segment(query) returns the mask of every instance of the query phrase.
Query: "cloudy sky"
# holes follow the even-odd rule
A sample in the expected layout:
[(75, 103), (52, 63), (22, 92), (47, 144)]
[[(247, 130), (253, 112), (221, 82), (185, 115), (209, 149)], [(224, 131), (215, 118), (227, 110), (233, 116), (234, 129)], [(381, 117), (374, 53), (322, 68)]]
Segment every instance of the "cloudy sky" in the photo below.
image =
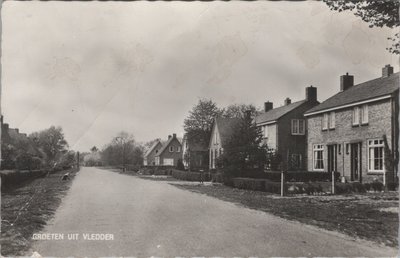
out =
[(182, 124), (190, 109), (202, 98), (212, 98), (221, 107), (234, 103), (251, 103), (260, 107), (268, 100), (274, 102), (275, 107), (282, 105), (285, 98), (289, 97), (294, 101), (304, 99), (304, 88), (310, 85), (318, 87), (318, 98), (321, 102), (339, 90), (339, 76), (347, 72), (355, 75), (355, 84), (380, 76), (382, 67), (386, 64), (392, 64), (399, 71), (398, 58), (388, 53), (385, 49), (390, 43), (385, 39), (395, 33), (390, 29), (371, 28), (350, 12), (340, 13), (330, 11), (322, 2), (210, 2), (206, 3), (160, 2), (19, 2), (6, 1), (2, 7), (2, 78), (2, 112), (7, 123), (23, 132), (29, 133), (56, 125), (62, 126), (71, 148), (85, 152), (94, 145), (101, 147), (120, 131), (124, 130), (133, 134), (137, 141), (147, 141), (156, 138), (165, 138), (171, 133), (183, 134)]

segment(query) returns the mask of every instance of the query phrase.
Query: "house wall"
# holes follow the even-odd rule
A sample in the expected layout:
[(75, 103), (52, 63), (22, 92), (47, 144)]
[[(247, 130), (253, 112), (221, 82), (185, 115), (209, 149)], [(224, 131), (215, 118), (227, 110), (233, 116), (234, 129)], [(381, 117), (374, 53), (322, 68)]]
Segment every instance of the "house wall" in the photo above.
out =
[[(158, 143), (154, 149), (145, 157), (145, 165), (152, 166), (152, 165), (156, 165), (155, 162), (155, 157), (158, 153), (162, 147), (162, 145), (159, 141)], [(147, 165), (146, 163), (147, 161)]]
[(186, 136), (185, 136), (182, 141), (182, 161), (184, 165), (185, 169), (188, 169), (188, 165), (189, 165), (187, 161), (185, 159), (185, 155), (187, 155), (188, 149), (188, 142)]
[[(268, 149), (272, 149), (276, 150), (277, 148), (277, 125), (275, 124), (268, 124), (270, 125), (266, 125), (267, 129), (267, 136), (266, 138), (264, 137), (262, 142), (268, 146)], [(262, 127), (264, 126), (259, 126)]]
[[(181, 159), (182, 159), (182, 147), (180, 142), (175, 138), (168, 144), (168, 145), (166, 149), (159, 155), (160, 159), (160, 165), (167, 165), (165, 164), (164, 163), (164, 159), (173, 159), (173, 166), (177, 166), (178, 160)], [(173, 148), (173, 152), (170, 152), (170, 147), (172, 146)], [(179, 146), (179, 152), (177, 149)]]
[(386, 135), (390, 148), (392, 148), (392, 105), (391, 100), (384, 100), (368, 104), (368, 125), (356, 126), (352, 126), (353, 107), (335, 111), (335, 129), (322, 131), (322, 122), (323, 114), (319, 114), (314, 116), (308, 117), (308, 144), (307, 148), (308, 160), (308, 171), (315, 171), (313, 167), (313, 148), (314, 144), (323, 144), (323, 150), (324, 171), (327, 172), (327, 161), (328, 163), (327, 148), (327, 144), (337, 144), (341, 146), (341, 153), (337, 155), (337, 171), (348, 180), (352, 179), (350, 174), (351, 168), (350, 151), (346, 153), (346, 144), (357, 142), (361, 142), (361, 182), (368, 182), (376, 179), (383, 181), (383, 172), (368, 172), (368, 144), (367, 140), (372, 139), (382, 139), (382, 135)]
[[(280, 155), (283, 160), (283, 163), (287, 165), (287, 169), (290, 171), (299, 170), (306, 170), (307, 166), (307, 121), (304, 115), (305, 112), (313, 107), (319, 103), (316, 102), (307, 102), (294, 110), (288, 113), (279, 119), (277, 123), (277, 147), (278, 145), (277, 151)], [(292, 119), (301, 119), (305, 121), (305, 130), (304, 135), (292, 135)], [(296, 167), (292, 167), (289, 161), (294, 153), (301, 156), (300, 166)]]
[(220, 136), (218, 128), (219, 127), (215, 124), (212, 131), (209, 148), (209, 168), (211, 169), (215, 169), (215, 163), (217, 156), (218, 158), (221, 151), (222, 153), (222, 145)]

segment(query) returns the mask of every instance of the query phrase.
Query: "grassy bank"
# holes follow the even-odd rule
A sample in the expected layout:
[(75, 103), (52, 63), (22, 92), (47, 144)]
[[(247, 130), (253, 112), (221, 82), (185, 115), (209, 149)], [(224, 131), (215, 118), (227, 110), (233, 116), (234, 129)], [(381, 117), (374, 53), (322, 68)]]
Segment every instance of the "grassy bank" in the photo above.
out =
[[(61, 176), (69, 171), (59, 171), (44, 177), (38, 178), (20, 187), (13, 190), (9, 190), (1, 193), (1, 254), (4, 256), (15, 256), (22, 255), (30, 248), (32, 234), (40, 231), (45, 226), (47, 222), (53, 215), (61, 202), (62, 198), (70, 187), (72, 180), (67, 181), (62, 181)], [(72, 179), (75, 175), (74, 171), (70, 170)]]
[(372, 193), (349, 195), (321, 196), (313, 196), (281, 197), (277, 195), (261, 192), (237, 189), (221, 185), (212, 185), (208, 186), (196, 185), (176, 185), (176, 187), (218, 198), (227, 201), (236, 203), (246, 207), (271, 213), (284, 218), (301, 222), (307, 224), (317, 226), (329, 230), (337, 231), (353, 237), (369, 240), (392, 247), (398, 247), (398, 233), (399, 221), (398, 214), (399, 198), (397, 192), (381, 193)]

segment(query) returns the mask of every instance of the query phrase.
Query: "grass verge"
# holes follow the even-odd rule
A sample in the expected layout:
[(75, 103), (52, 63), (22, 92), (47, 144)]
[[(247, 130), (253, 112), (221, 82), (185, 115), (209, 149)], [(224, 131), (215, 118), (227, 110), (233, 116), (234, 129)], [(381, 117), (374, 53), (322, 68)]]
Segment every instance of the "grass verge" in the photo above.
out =
[(194, 192), (208, 195), (222, 200), (236, 203), (246, 207), (270, 213), (286, 219), (292, 220), (330, 230), (340, 232), (355, 238), (359, 238), (368, 240), (391, 247), (398, 247), (398, 235), (399, 219), (398, 215), (399, 199), (398, 192), (357, 194), (351, 195), (317, 196), (306, 196), (284, 197), (263, 192), (244, 190), (229, 187), (222, 185), (175, 185), (176, 187)]
[(32, 242), (31, 238), (33, 233), (39, 232), (46, 224), (48, 220), (52, 217), (59, 206), (63, 197), (67, 192), (71, 184), (72, 180), (66, 181), (61, 181), (61, 176), (67, 172), (71, 172), (71, 179), (76, 175), (72, 169), (68, 171), (61, 171), (50, 174), (46, 177), (38, 178), (15, 189), (2, 192), (1, 197), (1, 255), (6, 256), (19, 256), (24, 254), (30, 247)]

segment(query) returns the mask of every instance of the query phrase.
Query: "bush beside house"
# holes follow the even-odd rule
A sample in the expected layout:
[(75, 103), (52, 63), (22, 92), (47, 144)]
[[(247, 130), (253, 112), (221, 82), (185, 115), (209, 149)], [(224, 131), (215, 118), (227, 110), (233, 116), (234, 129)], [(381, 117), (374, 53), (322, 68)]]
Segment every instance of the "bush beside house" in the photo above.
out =
[(203, 181), (207, 181), (211, 180), (209, 173), (192, 172), (173, 169), (172, 172), (172, 176), (177, 179), (181, 180), (190, 181), (201, 181), (201, 177), (203, 173)]

